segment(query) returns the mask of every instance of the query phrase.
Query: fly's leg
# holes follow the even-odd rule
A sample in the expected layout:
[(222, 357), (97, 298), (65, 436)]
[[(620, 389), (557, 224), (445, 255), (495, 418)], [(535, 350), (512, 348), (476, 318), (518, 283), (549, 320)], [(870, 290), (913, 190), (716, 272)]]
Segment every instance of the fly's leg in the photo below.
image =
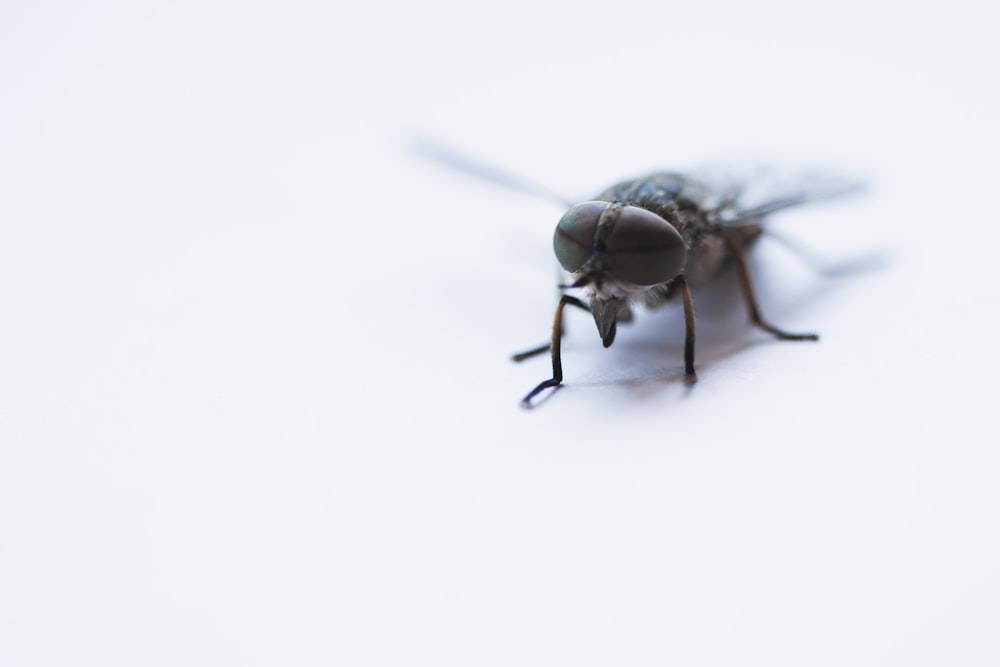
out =
[(690, 289), (683, 275), (677, 278), (675, 282), (679, 285), (682, 294), (685, 324), (685, 344), (684, 351), (685, 373), (685, 380), (687, 384), (692, 384), (696, 382), (697, 378), (694, 367), (695, 325), (693, 301)]
[(561, 340), (563, 332), (563, 308), (568, 304), (586, 308), (585, 304), (575, 297), (564, 294), (560, 299), (555, 315), (552, 331), (552, 337), (550, 345), (545, 347), (551, 349), (552, 368), (553, 368), (552, 378), (542, 382), (537, 386), (522, 399), (522, 407), (531, 408), (531, 399), (547, 388), (558, 387), (561, 383), (563, 376), (561, 362)]
[[(512, 355), (512, 360), (516, 362), (520, 362), (532, 357), (548, 352), (553, 345), (549, 342), (528, 350)], [(569, 304), (590, 312), (590, 308), (582, 301), (574, 296), (562, 294), (559, 307), (561, 311), (563, 301)], [(560, 328), (559, 334), (560, 338), (564, 333), (564, 328)]]
[(551, 348), (551, 343), (546, 343), (534, 348), (511, 355), (511, 359), (516, 362), (520, 362), (546, 352)]
[(819, 339), (818, 335), (810, 333), (800, 334), (786, 332), (766, 322), (761, 316), (754, 291), (746, 258), (741, 245), (726, 233), (723, 237), (734, 260), (744, 299), (747, 305), (751, 321), (757, 327), (768, 332), (782, 340), (806, 340), (815, 341)]
[(768, 228), (765, 232), (771, 239), (777, 240), (820, 276), (835, 278), (880, 268), (884, 267), (886, 260), (882, 252), (877, 251), (854, 256), (843, 260), (833, 260), (824, 256), (813, 248), (795, 239)]

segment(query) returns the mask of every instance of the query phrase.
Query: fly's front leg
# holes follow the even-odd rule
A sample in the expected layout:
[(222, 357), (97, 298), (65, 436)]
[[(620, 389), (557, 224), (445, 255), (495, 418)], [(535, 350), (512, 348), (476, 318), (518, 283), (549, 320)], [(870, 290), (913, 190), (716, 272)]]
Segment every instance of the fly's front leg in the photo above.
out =
[(685, 380), (688, 385), (692, 384), (696, 382), (697, 378), (694, 367), (695, 323), (693, 305), (693, 301), (690, 289), (683, 275), (677, 278), (676, 280), (680, 287), (682, 295), (685, 321), (685, 346), (684, 351), (685, 373)]
[(564, 294), (559, 301), (556, 311), (553, 325), (551, 343), (543, 348), (551, 349), (552, 369), (552, 378), (542, 382), (524, 397), (521, 402), (523, 407), (531, 407), (531, 399), (547, 388), (560, 386), (563, 375), (561, 363), (561, 340), (563, 332), (563, 310), (567, 304), (578, 306), (588, 310), (585, 304), (575, 297)]
[(722, 234), (735, 263), (744, 299), (747, 305), (751, 321), (756, 326), (783, 340), (806, 340), (815, 341), (819, 339), (818, 335), (810, 333), (800, 334), (786, 332), (766, 322), (761, 316), (752, 284), (746, 258), (741, 245), (728, 234)]
[[(545, 353), (551, 349), (551, 342), (549, 342), (528, 350), (512, 355), (512, 360), (516, 362), (520, 362), (532, 357)], [(570, 295), (562, 294), (560, 304), (562, 304), (562, 301), (575, 306), (590, 313), (590, 309), (582, 300)], [(564, 329), (560, 328), (560, 336), (564, 334)], [(562, 306), (560, 305), (560, 313)]]

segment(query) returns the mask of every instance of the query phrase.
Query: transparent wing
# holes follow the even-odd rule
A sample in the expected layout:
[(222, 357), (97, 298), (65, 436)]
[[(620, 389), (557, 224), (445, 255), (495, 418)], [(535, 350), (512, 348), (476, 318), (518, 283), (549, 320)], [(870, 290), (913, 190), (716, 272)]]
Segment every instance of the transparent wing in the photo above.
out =
[(838, 198), (861, 193), (866, 189), (862, 180), (833, 172), (815, 169), (790, 169), (757, 166), (739, 167), (710, 166), (696, 170), (691, 174), (706, 186), (716, 199), (715, 204), (723, 221), (729, 225), (759, 224), (764, 217), (784, 209), (808, 203)]
[[(758, 224), (767, 216), (783, 209), (811, 202), (830, 199), (858, 193), (865, 189), (862, 181), (827, 171), (812, 169), (790, 169), (756, 165), (707, 165), (684, 175), (690, 179), (688, 194), (700, 199), (703, 209), (716, 211), (723, 224), (735, 226)], [(424, 136), (416, 135), (410, 137), (409, 148), (414, 154), (460, 173), (527, 195), (552, 201), (570, 207), (574, 202), (537, 183), (532, 182), (504, 169), (468, 156), (451, 147)]]
[[(790, 207), (860, 194), (867, 189), (862, 179), (848, 177), (828, 170), (806, 169), (793, 170), (770, 167), (755, 167), (751, 169), (715, 168), (698, 171), (696, 178), (700, 178), (707, 188), (719, 198), (718, 215), (727, 226), (761, 225), (767, 216)], [(885, 265), (886, 257), (882, 251), (866, 252), (848, 257), (831, 258), (791, 237), (779, 233), (764, 224), (764, 233), (777, 240), (819, 274), (830, 277), (847, 275), (879, 268)]]
[(463, 174), (500, 186), (519, 193), (559, 203), (567, 207), (573, 206), (573, 202), (542, 185), (532, 182), (504, 169), (468, 156), (444, 144), (422, 136), (413, 136), (410, 141), (410, 149), (414, 154)]

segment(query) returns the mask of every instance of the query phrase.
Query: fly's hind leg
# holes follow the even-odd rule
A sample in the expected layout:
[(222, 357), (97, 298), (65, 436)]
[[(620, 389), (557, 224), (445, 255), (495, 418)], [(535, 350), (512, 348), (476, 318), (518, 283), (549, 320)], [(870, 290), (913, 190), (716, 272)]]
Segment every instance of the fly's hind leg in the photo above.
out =
[(561, 362), (561, 340), (563, 333), (563, 311), (566, 305), (572, 305), (589, 310), (584, 303), (577, 298), (570, 295), (563, 294), (557, 306), (552, 331), (551, 344), (529, 351), (536, 354), (547, 349), (551, 349), (552, 371), (552, 378), (542, 382), (524, 397), (521, 403), (524, 408), (532, 408), (531, 399), (547, 388), (558, 387), (561, 383), (563, 376)]
[[(511, 358), (517, 363), (549, 351), (552, 346), (551, 341), (537, 347), (514, 354)], [(563, 293), (561, 297), (560, 304), (565, 301), (567, 304), (575, 306), (590, 313), (590, 308), (581, 300), (573, 296)], [(564, 333), (564, 329), (561, 324), (561, 316), (560, 317), (560, 328), (559, 332), (560, 338)], [(559, 310), (560, 314), (562, 306), (560, 305)]]
[(757, 327), (772, 334), (782, 340), (806, 340), (815, 341), (819, 339), (818, 335), (811, 333), (792, 333), (786, 332), (766, 322), (761, 315), (753, 288), (749, 269), (743, 248), (733, 237), (725, 233), (723, 237), (734, 260), (743, 296), (746, 303), (751, 321)]

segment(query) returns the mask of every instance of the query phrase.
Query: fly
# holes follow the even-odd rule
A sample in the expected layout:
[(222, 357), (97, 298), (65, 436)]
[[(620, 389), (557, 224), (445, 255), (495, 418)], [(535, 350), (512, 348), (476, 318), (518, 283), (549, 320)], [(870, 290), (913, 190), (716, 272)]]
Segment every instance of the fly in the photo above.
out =
[[(685, 328), (684, 363), (686, 383), (693, 384), (697, 378), (695, 367), (695, 319), (691, 289), (711, 281), (730, 265), (734, 266), (751, 323), (779, 339), (795, 341), (818, 341), (816, 333), (792, 333), (774, 326), (761, 315), (745, 253), (763, 233), (766, 217), (780, 210), (815, 200), (833, 197), (858, 189), (855, 184), (811, 182), (755, 204), (745, 203), (744, 188), (741, 184), (711, 185), (693, 176), (668, 171), (614, 184), (589, 201), (571, 206), (557, 223), (552, 244), (559, 263), (572, 279), (560, 287), (560, 297), (555, 313), (550, 342), (512, 357), (516, 362), (550, 352), (553, 376), (541, 382), (522, 399), (522, 406), (532, 408), (532, 400), (544, 390), (562, 385), (561, 341), (563, 334), (563, 311), (569, 305), (591, 313), (604, 347), (614, 344), (618, 323), (631, 321), (636, 303), (652, 309), (679, 297), (683, 305)], [(552, 197), (547, 191), (493, 168), (481, 165), (439, 146), (423, 142), (416, 147), (422, 153), (461, 170), (526, 193)], [(581, 296), (570, 295), (569, 290), (581, 290)]]

